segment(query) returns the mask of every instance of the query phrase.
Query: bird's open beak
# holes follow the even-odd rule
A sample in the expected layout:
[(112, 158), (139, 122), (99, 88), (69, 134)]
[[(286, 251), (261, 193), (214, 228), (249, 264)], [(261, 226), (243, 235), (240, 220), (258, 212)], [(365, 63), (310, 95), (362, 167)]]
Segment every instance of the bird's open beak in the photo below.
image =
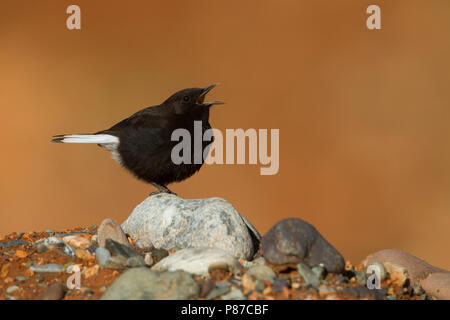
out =
[(217, 83), (203, 89), (201, 93), (196, 102), (198, 104), (204, 106), (209, 106), (214, 105), (225, 104), (224, 102), (216, 101), (206, 102), (204, 101), (205, 99), (206, 94), (219, 84)]

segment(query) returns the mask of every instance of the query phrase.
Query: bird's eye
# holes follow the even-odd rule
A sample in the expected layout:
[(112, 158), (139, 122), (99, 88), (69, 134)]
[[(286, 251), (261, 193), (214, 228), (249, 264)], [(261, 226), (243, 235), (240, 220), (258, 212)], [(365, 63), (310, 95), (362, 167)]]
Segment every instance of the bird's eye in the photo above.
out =
[(190, 97), (188, 96), (184, 96), (183, 99), (184, 102), (188, 102), (190, 99)]

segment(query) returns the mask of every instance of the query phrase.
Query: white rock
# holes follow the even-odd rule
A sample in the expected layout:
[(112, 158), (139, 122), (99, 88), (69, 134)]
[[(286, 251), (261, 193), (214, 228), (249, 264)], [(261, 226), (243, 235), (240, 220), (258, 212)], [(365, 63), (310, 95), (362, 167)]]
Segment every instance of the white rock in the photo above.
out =
[(122, 225), (123, 231), (132, 236), (144, 240), (149, 240), (155, 247), (170, 250), (174, 248), (199, 248), (210, 247), (222, 249), (229, 252), (239, 259), (251, 259), (259, 245), (260, 236), (252, 225), (236, 211), (230, 203), (223, 199), (217, 198), (184, 200), (172, 194), (157, 194), (149, 197), (136, 207), (132, 213)]
[(186, 248), (178, 251), (158, 262), (152, 269), (159, 271), (174, 271), (181, 270), (192, 274), (203, 275), (208, 273), (208, 267), (213, 264), (221, 263), (225, 263), (232, 269), (236, 269), (240, 267), (240, 265), (237, 259), (229, 253), (221, 249), (213, 248)]

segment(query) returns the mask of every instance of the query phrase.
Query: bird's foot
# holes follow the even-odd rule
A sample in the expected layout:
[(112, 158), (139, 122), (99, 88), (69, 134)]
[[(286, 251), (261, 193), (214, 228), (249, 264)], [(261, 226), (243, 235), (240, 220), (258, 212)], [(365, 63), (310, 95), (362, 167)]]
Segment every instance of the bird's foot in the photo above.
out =
[(167, 194), (171, 194), (176, 196), (176, 194), (167, 188), (167, 187), (155, 184), (153, 184), (158, 190), (158, 191), (150, 193), (149, 197), (150, 196), (166, 193)]

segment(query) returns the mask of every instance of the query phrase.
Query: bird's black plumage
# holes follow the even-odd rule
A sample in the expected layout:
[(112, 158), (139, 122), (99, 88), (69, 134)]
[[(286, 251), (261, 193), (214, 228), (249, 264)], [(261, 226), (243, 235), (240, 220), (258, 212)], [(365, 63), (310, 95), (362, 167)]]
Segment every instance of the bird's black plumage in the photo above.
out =
[[(121, 121), (108, 129), (100, 131), (92, 135), (56, 135), (52, 142), (96, 143), (112, 152), (113, 156), (127, 169), (137, 177), (157, 187), (159, 192), (171, 192), (166, 188), (168, 184), (181, 181), (191, 176), (199, 170), (203, 163), (203, 156), (200, 163), (194, 163), (194, 121), (202, 121), (202, 136), (205, 131), (211, 128), (209, 121), (210, 107), (215, 104), (223, 104), (219, 102), (204, 102), (205, 96), (215, 85), (204, 88), (192, 88), (182, 90), (174, 94), (161, 104), (156, 106), (146, 108)], [(177, 129), (184, 129), (189, 131), (191, 139), (191, 163), (174, 164), (171, 157), (172, 149), (179, 141), (171, 141), (172, 132)], [(202, 140), (202, 152), (211, 142)]]

